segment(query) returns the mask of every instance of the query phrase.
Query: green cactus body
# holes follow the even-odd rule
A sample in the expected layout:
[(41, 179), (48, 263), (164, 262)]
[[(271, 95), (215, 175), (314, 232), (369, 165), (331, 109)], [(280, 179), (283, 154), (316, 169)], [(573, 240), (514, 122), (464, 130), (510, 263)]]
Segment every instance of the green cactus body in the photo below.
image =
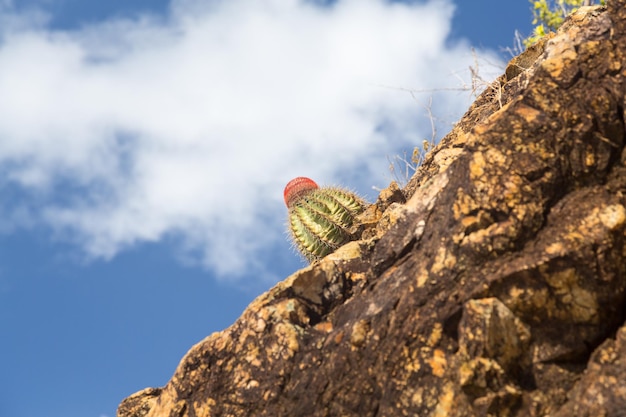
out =
[(325, 187), (319, 188), (316, 183), (306, 177), (299, 177), (286, 184), (284, 195), (288, 210), (288, 222), (291, 235), (295, 246), (310, 263), (325, 256), (353, 238), (349, 230), (353, 223), (355, 216), (364, 210), (365, 202), (353, 193), (336, 187)]

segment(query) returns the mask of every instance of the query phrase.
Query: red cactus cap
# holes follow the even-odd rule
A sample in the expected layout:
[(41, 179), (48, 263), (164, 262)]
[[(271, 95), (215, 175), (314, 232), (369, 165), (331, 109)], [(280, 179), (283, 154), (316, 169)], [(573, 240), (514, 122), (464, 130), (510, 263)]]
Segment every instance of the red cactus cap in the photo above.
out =
[(284, 200), (287, 207), (290, 207), (292, 203), (302, 196), (304, 194), (319, 187), (314, 181), (309, 178), (305, 177), (297, 177), (288, 182), (284, 190)]

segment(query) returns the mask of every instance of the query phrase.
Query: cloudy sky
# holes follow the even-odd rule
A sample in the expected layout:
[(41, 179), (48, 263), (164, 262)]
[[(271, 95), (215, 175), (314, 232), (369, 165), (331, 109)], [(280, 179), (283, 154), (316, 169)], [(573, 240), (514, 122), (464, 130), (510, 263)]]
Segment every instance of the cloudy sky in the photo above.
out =
[(486, 81), (502, 72), (517, 30), (527, 34), (531, 27), (530, 5), (526, 0), (461, 2), (449, 0), (407, 1), (365, 0), (109, 0), (105, 2), (78, 0), (0, 0), (0, 335), (0, 417), (113, 417), (119, 400), (144, 387), (165, 385), (186, 350), (207, 335), (230, 325), (253, 298), (303, 265), (285, 238), (284, 185), (294, 176), (307, 175), (321, 184), (343, 184), (371, 200), (395, 177), (405, 178), (403, 157), (433, 134), (429, 113), (434, 117), (437, 137), (443, 136), (472, 102), (470, 66), (477, 66)]

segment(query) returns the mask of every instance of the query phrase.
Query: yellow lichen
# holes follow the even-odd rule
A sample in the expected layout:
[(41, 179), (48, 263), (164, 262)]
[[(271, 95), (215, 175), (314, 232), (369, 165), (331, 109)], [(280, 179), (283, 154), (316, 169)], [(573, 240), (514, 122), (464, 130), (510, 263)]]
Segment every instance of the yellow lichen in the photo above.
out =
[(609, 229), (612, 230), (623, 225), (626, 220), (626, 210), (623, 205), (615, 204), (604, 207), (599, 213), (598, 216), (602, 224)]
[(431, 347), (435, 347), (439, 342), (441, 340), (443, 329), (442, 324), (438, 322), (433, 325), (433, 327), (429, 337), (428, 336), (427, 345)]
[(421, 368), (420, 350), (412, 350), (408, 347), (404, 345), (402, 354), (406, 359), (405, 368), (408, 372), (413, 373), (418, 372)]
[(553, 79), (558, 79), (565, 70), (576, 61), (577, 57), (576, 51), (571, 43), (554, 41), (553, 46), (550, 51), (550, 56), (542, 62), (541, 66), (548, 72)]
[(352, 332), (350, 338), (350, 342), (353, 347), (360, 347), (365, 341), (367, 334), (369, 330), (369, 323), (365, 320), (358, 320), (352, 327)]
[(447, 366), (447, 362), (445, 352), (440, 349), (434, 349), (432, 357), (427, 360), (427, 362), (431, 368), (433, 375), (439, 377), (443, 377)]
[(456, 258), (450, 253), (447, 250), (444, 246), (441, 246), (438, 251), (435, 257), (434, 262), (431, 268), (431, 272), (435, 274), (439, 273), (445, 269), (449, 269), (453, 267), (456, 263)]
[(418, 273), (416, 280), (416, 283), (417, 287), (423, 287), (426, 283), (428, 279), (429, 275), (428, 271), (424, 269), (420, 269)]
[(515, 108), (515, 112), (523, 118), (527, 122), (525, 123), (531, 124), (535, 122), (539, 117), (543, 113), (536, 109), (526, 105), (521, 104)]
[(452, 414), (452, 412), (455, 406), (455, 392), (453, 383), (449, 382), (443, 386), (442, 391), (437, 400), (437, 405), (435, 409), (431, 415), (434, 417), (446, 417)]

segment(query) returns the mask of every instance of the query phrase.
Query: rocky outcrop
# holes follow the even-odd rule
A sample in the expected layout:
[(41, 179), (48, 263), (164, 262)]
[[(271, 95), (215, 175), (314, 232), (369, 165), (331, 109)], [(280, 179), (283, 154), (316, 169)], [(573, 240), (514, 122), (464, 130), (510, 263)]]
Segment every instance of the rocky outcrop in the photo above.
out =
[(456, 127), (431, 153), (404, 190), (389, 189), (361, 216), (362, 239), (348, 244), (309, 267), (299, 271), (256, 299), (230, 328), (210, 336), (190, 349), (166, 387), (144, 390), (121, 402), (118, 417), (299, 416), (622, 416), (626, 414), (626, 162), (624, 116), (626, 85), (626, 0), (612, 0), (607, 7), (584, 8), (569, 18), (556, 35), (512, 62), (504, 75), (481, 95)]

